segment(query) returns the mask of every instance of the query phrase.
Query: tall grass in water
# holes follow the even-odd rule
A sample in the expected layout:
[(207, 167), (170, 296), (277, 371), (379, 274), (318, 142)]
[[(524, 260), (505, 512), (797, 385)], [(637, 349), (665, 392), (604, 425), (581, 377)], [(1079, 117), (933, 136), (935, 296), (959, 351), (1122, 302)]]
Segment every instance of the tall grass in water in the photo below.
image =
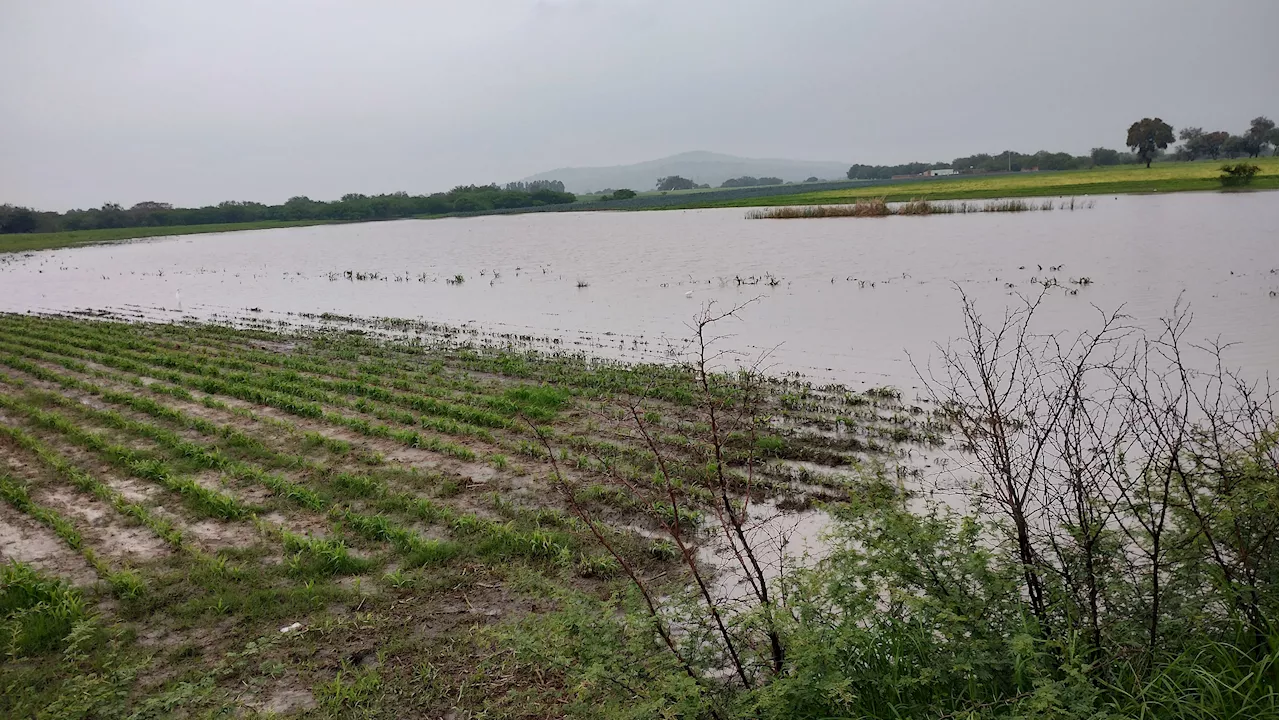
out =
[(983, 206), (981, 212), (1020, 212), (1036, 210), (1054, 210), (1054, 203), (1051, 199), (1038, 203), (1031, 202), (1023, 199), (1016, 198), (1013, 199), (990, 201)]
[(925, 215), (932, 214), (947, 209), (949, 212), (949, 206), (941, 205), (936, 205), (925, 200), (916, 199), (902, 204), (897, 207), (895, 214), (902, 215)]
[[(966, 214), (971, 213), (1000, 212), (1047, 211), (1057, 208), (1053, 199), (1038, 202), (1019, 199), (994, 200), (983, 202), (938, 202), (919, 199), (890, 206), (882, 197), (858, 202), (854, 205), (806, 206), (789, 206), (755, 209), (747, 212), (746, 219), (784, 219), (846, 217), (882, 217), (892, 215)], [(1093, 201), (1077, 201), (1073, 198), (1069, 204), (1064, 202), (1061, 209), (1092, 208)]]
[(820, 206), (786, 206), (751, 210), (745, 216), (749, 219), (780, 219), (842, 217), (881, 217), (895, 214), (894, 209), (890, 207), (884, 198), (873, 198), (858, 201), (851, 205)]

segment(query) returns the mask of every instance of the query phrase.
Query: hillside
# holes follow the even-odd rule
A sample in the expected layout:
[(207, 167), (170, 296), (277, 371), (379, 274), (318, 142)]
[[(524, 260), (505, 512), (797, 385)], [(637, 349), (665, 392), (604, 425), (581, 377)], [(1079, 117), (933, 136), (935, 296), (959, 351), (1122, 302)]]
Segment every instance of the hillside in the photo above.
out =
[(715, 187), (727, 179), (748, 175), (758, 177), (779, 177), (787, 181), (799, 182), (814, 176), (820, 179), (844, 179), (849, 163), (776, 159), (753, 159), (703, 151), (694, 151), (629, 165), (602, 167), (559, 168), (527, 177), (523, 181), (555, 179), (562, 181), (567, 191), (581, 194), (603, 189), (629, 188), (639, 191), (652, 189), (658, 178), (673, 175), (681, 175), (701, 184), (705, 183)]

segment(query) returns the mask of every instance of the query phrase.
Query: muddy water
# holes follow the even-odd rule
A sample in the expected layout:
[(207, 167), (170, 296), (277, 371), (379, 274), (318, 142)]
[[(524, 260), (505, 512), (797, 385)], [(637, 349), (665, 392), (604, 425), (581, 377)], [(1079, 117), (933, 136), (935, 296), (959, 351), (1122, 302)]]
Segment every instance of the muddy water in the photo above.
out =
[(39, 253), (0, 262), (0, 311), (47, 311), (134, 307), (150, 317), (209, 316), (218, 313), (334, 312), (353, 315), (406, 317), (562, 338), (567, 347), (635, 358), (657, 358), (688, 336), (687, 323), (704, 303), (714, 300), (721, 308), (759, 298), (729, 327), (727, 345), (752, 355), (772, 348), (771, 367), (860, 385), (916, 385), (907, 355), (925, 362), (937, 342), (961, 333), (958, 291), (973, 295), (985, 311), (996, 316), (1020, 295), (1037, 295), (1045, 279), (1056, 279), (1041, 313), (1045, 328), (1070, 331), (1092, 326), (1099, 308), (1123, 310), (1150, 326), (1181, 297), (1196, 312), (1192, 335), (1238, 342), (1228, 358), (1255, 378), (1277, 366), (1277, 193), (1242, 194), (1209, 193), (1096, 198), (1090, 210), (863, 219), (746, 220), (742, 210), (545, 214), (295, 228), (176, 238)]

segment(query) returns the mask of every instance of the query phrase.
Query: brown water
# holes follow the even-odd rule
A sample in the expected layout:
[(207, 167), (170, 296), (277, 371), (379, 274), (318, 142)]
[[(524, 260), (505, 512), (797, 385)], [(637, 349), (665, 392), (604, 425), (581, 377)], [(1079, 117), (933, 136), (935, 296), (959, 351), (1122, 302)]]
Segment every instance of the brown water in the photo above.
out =
[[(0, 310), (130, 309), (153, 318), (203, 317), (260, 308), (263, 316), (301, 312), (413, 318), (563, 338), (567, 347), (632, 358), (659, 358), (687, 336), (690, 319), (709, 300), (724, 308), (759, 297), (727, 330), (735, 334), (726, 344), (751, 355), (772, 348), (771, 367), (864, 385), (917, 385), (906, 354), (926, 362), (934, 343), (960, 334), (959, 290), (969, 293), (991, 317), (1054, 277), (1041, 316), (1044, 327), (1069, 332), (1093, 326), (1098, 310), (1122, 307), (1140, 324), (1151, 326), (1182, 297), (1196, 313), (1191, 335), (1237, 342), (1228, 359), (1255, 378), (1277, 367), (1277, 193), (1208, 193), (1096, 198), (1090, 210), (865, 219), (747, 220), (738, 209), (623, 213), (555, 213), (281, 229), (151, 240), (127, 244), (41, 252), (0, 262)], [(466, 279), (458, 286), (445, 281), (459, 273)], [(1070, 283), (1082, 276), (1093, 281), (1084, 287)], [(376, 279), (357, 280), (358, 273), (376, 273)]]

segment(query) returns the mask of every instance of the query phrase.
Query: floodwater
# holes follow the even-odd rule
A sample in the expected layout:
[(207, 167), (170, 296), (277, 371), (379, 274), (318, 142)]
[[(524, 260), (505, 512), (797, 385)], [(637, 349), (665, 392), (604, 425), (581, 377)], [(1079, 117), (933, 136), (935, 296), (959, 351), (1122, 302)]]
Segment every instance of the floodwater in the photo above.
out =
[(281, 317), (290, 312), (410, 318), (561, 339), (561, 347), (635, 359), (660, 359), (688, 338), (691, 319), (709, 301), (722, 310), (753, 301), (719, 329), (723, 346), (751, 359), (768, 352), (768, 367), (861, 386), (918, 384), (909, 356), (921, 365), (937, 354), (934, 344), (962, 334), (961, 290), (992, 320), (1054, 279), (1039, 315), (1042, 327), (1072, 333), (1097, 326), (1098, 310), (1122, 309), (1140, 325), (1154, 328), (1180, 298), (1195, 312), (1190, 338), (1234, 342), (1226, 358), (1251, 378), (1274, 377), (1277, 364), (1277, 196), (1275, 192), (1097, 197), (1091, 209), (914, 217), (746, 220), (741, 209), (619, 213), (555, 213), (292, 228), (152, 240), (0, 257), (0, 311), (128, 310), (157, 319), (227, 315)]

